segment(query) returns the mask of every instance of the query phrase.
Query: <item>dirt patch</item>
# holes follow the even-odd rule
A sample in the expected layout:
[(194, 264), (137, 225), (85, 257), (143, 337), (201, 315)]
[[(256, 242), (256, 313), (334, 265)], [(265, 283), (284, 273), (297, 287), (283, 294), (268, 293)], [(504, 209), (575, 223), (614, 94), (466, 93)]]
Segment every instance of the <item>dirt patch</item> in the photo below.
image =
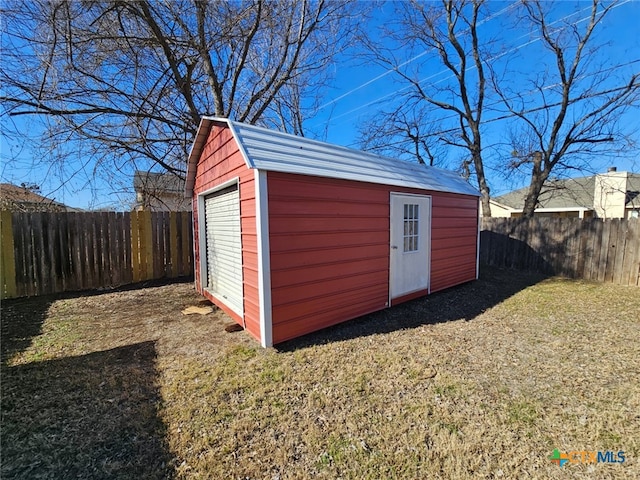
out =
[[(2, 478), (249, 478), (253, 479), (338, 478), (640, 478), (640, 294), (638, 289), (540, 277), (499, 270), (485, 270), (479, 280), (265, 350), (244, 332), (226, 333), (230, 319), (218, 310), (206, 315), (183, 315), (181, 311), (202, 301), (188, 283), (96, 295), (3, 302), (2, 316)], [(581, 451), (624, 452), (625, 463), (571, 463), (559, 468), (548, 459), (556, 447), (560, 452)]]

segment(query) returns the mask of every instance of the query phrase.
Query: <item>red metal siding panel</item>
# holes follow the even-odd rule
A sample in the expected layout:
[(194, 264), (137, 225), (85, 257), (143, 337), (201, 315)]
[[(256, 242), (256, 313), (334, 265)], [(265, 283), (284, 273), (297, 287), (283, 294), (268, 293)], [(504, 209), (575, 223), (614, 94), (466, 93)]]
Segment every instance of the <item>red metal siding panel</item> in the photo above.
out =
[(436, 216), (434, 215), (432, 219), (432, 230), (437, 230), (441, 228), (462, 228), (467, 227), (471, 225), (476, 225), (476, 231), (477, 229), (478, 217), (476, 216), (465, 218), (458, 217), (445, 215), (446, 216)]
[[(278, 322), (274, 327), (274, 344), (297, 337), (315, 330), (333, 325), (383, 309), (387, 305), (371, 302), (372, 298), (387, 296), (388, 290), (385, 285), (377, 285), (372, 287), (342, 293), (333, 297), (327, 298), (320, 302), (313, 300), (296, 304), (279, 306), (273, 310), (274, 317), (286, 317), (291, 320)], [(318, 318), (322, 318), (322, 322), (318, 322)]]
[(389, 233), (389, 187), (348, 181), (269, 172), (267, 176), (269, 197), (269, 223), (271, 258), (273, 339), (276, 343), (384, 308), (388, 300)]
[(432, 195), (432, 262), (431, 283), (432, 291), (443, 289), (475, 278), (477, 238), (478, 203), (475, 197), (364, 183), (269, 172), (267, 176), (269, 193), (273, 339), (276, 343), (384, 308), (388, 300), (389, 258), (389, 205), (391, 192)]
[[(272, 253), (271, 257), (272, 267), (272, 272), (274, 269), (273, 264), (278, 265), (276, 270), (287, 269), (294, 269), (297, 267), (304, 267), (308, 269), (329, 264), (335, 266), (338, 271), (342, 264), (364, 260), (374, 261), (379, 258), (389, 254), (388, 239), (384, 245), (375, 245), (348, 247), (329, 249), (301, 250), (279, 253)], [(302, 274), (303, 278), (307, 274)], [(338, 231), (335, 235), (339, 235)], [(299, 277), (296, 281), (300, 281)]]
[[(369, 273), (369, 272), (358, 275), (346, 276), (342, 275), (338, 267), (335, 274), (340, 273), (340, 276), (335, 276), (321, 280), (314, 279), (304, 283), (298, 283), (284, 287), (280, 287), (273, 290), (272, 301), (274, 305), (294, 305), (303, 302), (308, 299), (315, 298), (322, 302), (329, 298), (334, 298), (345, 291), (363, 289), (386, 283), (388, 276), (386, 270), (381, 270)], [(279, 320), (287, 320), (282, 318)]]
[(292, 225), (298, 231), (308, 233), (349, 232), (378, 231), (382, 229), (389, 229), (389, 222), (388, 217), (362, 217), (354, 216), (350, 217), (336, 216), (334, 217), (332, 213), (327, 213), (327, 216), (321, 217), (307, 217), (303, 215), (274, 215), (270, 214), (270, 230), (274, 235), (281, 234), (290, 234)]
[(472, 233), (465, 235), (456, 236), (448, 238), (440, 238), (432, 239), (432, 249), (438, 250), (442, 249), (455, 248), (466, 248), (473, 247), (475, 252), (476, 239), (472, 235), (476, 234), (472, 231)]
[(277, 242), (276, 246), (271, 246), (271, 253), (278, 253), (299, 250), (305, 250), (311, 248), (334, 248), (344, 246), (378, 245), (389, 241), (388, 228), (384, 230), (375, 231), (343, 232), (339, 238), (331, 233), (314, 233), (300, 234), (293, 236), (285, 234), (281, 235)]
[[(323, 281), (342, 276), (346, 277), (365, 274), (374, 274), (380, 271), (380, 265), (377, 259), (371, 259), (357, 260), (348, 262), (344, 262), (338, 265), (332, 263), (324, 265), (316, 265), (314, 268), (314, 276), (317, 281)], [(308, 267), (305, 265), (292, 268), (283, 268), (272, 273), (271, 282), (273, 288), (279, 288), (291, 285), (298, 285), (296, 279), (303, 275)], [(383, 274), (387, 275), (388, 271), (385, 269)]]
[(461, 236), (465, 236), (474, 237), (477, 233), (478, 228), (477, 224), (475, 225), (471, 225), (471, 221), (468, 226), (462, 227), (450, 227), (446, 226), (441, 228), (436, 231), (432, 231), (432, 240), (434, 237), (440, 239), (457, 238)]
[(431, 269), (431, 292), (437, 291), (475, 279), (476, 275), (477, 238), (478, 230), (478, 201), (476, 197), (439, 193), (434, 193), (432, 209), (432, 246)]
[(258, 283), (256, 220), (254, 171), (248, 168), (228, 127), (222, 127), (213, 125), (197, 166), (194, 190), (194, 238), (196, 269), (195, 268), (196, 287), (200, 293), (204, 295), (223, 309), (236, 321), (242, 325), (243, 321), (226, 306), (201, 289), (199, 266), (198, 212), (197, 195), (234, 178), (239, 177), (240, 205), (243, 257), (243, 298), (244, 321), (247, 331), (260, 341), (260, 333)]
[(432, 193), (438, 196), (438, 207), (447, 209), (452, 208), (463, 208), (469, 210), (477, 210), (477, 197), (473, 197), (464, 195), (453, 194), (447, 193)]
[(475, 279), (475, 259), (473, 265), (468, 264), (450, 268), (447, 271), (435, 276), (432, 281), (431, 291), (432, 293), (443, 290), (450, 287), (471, 281)]

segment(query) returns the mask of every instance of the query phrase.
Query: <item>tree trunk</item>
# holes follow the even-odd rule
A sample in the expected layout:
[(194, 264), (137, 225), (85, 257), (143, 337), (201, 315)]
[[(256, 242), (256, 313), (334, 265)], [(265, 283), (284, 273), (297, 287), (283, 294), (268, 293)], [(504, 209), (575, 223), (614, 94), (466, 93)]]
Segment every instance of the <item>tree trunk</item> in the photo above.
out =
[[(532, 174), (530, 184), (524, 204), (523, 211), (523, 217), (529, 218), (533, 217), (540, 193), (544, 184), (550, 173), (550, 168), (542, 168), (542, 163), (543, 156), (542, 152), (533, 152), (533, 163)], [(549, 165), (549, 162), (545, 162), (545, 165)]]

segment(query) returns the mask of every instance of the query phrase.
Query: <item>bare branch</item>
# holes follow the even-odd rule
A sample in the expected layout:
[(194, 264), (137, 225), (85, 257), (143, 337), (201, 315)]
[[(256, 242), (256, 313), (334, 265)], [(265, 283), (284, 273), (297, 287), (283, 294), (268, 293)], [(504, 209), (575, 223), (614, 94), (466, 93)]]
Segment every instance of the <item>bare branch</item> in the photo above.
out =
[(341, 0), (292, 2), (288, 0), (244, 0), (229, 2), (202, 0), (175, 0), (164, 2), (145, 0), (99, 0), (88, 2), (33, 0), (9, 0), (3, 7), (3, 67), (0, 71), (3, 113), (19, 117), (37, 116), (45, 120), (42, 143), (53, 145), (46, 150), (59, 156), (50, 160), (61, 165), (79, 149), (91, 153), (93, 162), (110, 175), (115, 171), (132, 174), (132, 168), (147, 170), (156, 166), (176, 172), (183, 171), (193, 136), (203, 114), (215, 114), (253, 123), (267, 124), (303, 133), (303, 126), (317, 104), (315, 98), (327, 84), (327, 67), (358, 33), (360, 26), (359, 12), (367, 7)]

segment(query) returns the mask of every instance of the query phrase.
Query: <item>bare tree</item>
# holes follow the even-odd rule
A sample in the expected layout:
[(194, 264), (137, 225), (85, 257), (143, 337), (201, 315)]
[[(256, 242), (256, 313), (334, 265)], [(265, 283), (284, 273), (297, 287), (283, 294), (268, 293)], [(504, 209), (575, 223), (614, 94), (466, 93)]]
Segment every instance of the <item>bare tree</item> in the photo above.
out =
[(0, 71), (2, 114), (12, 116), (40, 116), (46, 119), (47, 128), (41, 141), (58, 146), (62, 156), (71, 152), (63, 146), (73, 141), (75, 151), (96, 169), (132, 171), (158, 168), (183, 177), (189, 149), (202, 114), (212, 114), (254, 124), (260, 124), (302, 134), (304, 122), (314, 110), (314, 97), (327, 81), (327, 66), (347, 45), (359, 22), (358, 6), (345, 1), (277, 0), (212, 1), (204, 0), (106, 0), (86, 1), (9, 0), (1, 6), (4, 22), (2, 64)]
[[(385, 33), (385, 38), (395, 40), (394, 48), (386, 48), (378, 43), (370, 46), (370, 54), (377, 63), (394, 70), (402, 86), (397, 93), (402, 102), (392, 111), (380, 116), (366, 128), (369, 132), (376, 131), (389, 141), (404, 144), (405, 151), (414, 151), (417, 161), (433, 163), (433, 139), (466, 152), (461, 167), (468, 177), (473, 172), (482, 196), (483, 215), (491, 216), (490, 191), (485, 172), (481, 127), (485, 105), (486, 82), (483, 46), (478, 35), (478, 28), (485, 15), (482, 0), (442, 0), (439, 4), (417, 0), (396, 3), (395, 22)], [(424, 79), (424, 68), (419, 68), (419, 62), (406, 61), (407, 52), (417, 53), (416, 57), (431, 58), (434, 54), (446, 71), (447, 79), (441, 85)], [(439, 128), (442, 124), (436, 121), (437, 112), (447, 114), (451, 128)], [(405, 56), (399, 59), (394, 51), (395, 46), (400, 46)], [(371, 145), (371, 137), (363, 137), (365, 145)], [(431, 125), (432, 131), (424, 131)]]
[(595, 42), (595, 31), (616, 4), (592, 0), (589, 12), (584, 19), (568, 18), (552, 22), (549, 12), (553, 5), (547, 2), (522, 1), (523, 18), (539, 38), (551, 58), (548, 64), (538, 64), (530, 76), (530, 88), (522, 88), (524, 82), (522, 76), (515, 87), (505, 75), (491, 74), (492, 85), (511, 117), (517, 120), (511, 131), (512, 157), (507, 165), (510, 170), (529, 169), (530, 181), (523, 209), (523, 216), (533, 216), (541, 191), (553, 172), (557, 175), (561, 170), (576, 170), (588, 165), (590, 159), (613, 152), (619, 152), (627, 143), (628, 129), (620, 124), (621, 116), (631, 108), (638, 109), (640, 97), (640, 77), (637, 72), (621, 79), (615, 75), (619, 65), (609, 66), (596, 55), (605, 47)]
[[(505, 176), (511, 172), (531, 178), (524, 210), (526, 215), (532, 215), (544, 182), (568, 171), (584, 170), (596, 155), (619, 153), (631, 144), (633, 128), (622, 120), (630, 109), (638, 109), (638, 73), (627, 73), (639, 60), (633, 57), (625, 64), (616, 63), (606, 56), (606, 44), (594, 34), (610, 11), (625, 3), (594, 0), (586, 7), (581, 4), (567, 15), (567, 4), (523, 0), (492, 12), (493, 4), (479, 0), (442, 0), (439, 4), (416, 1), (397, 3), (393, 21), (385, 24), (385, 40), (369, 46), (370, 56), (379, 64), (394, 72), (398, 85), (396, 104), (362, 128), (361, 140), (366, 147), (378, 149), (393, 148), (420, 161), (430, 158), (428, 151), (439, 145), (458, 147), (463, 153), (460, 168), (467, 176), (474, 175), (481, 193), (484, 215), (491, 216), (489, 175)], [(542, 43), (550, 59), (525, 57), (521, 48)], [(483, 24), (506, 13), (507, 24), (501, 29), (492, 28), (480, 33)], [(495, 171), (487, 171), (486, 158), (497, 164)], [(507, 159), (502, 151), (504, 142), (510, 146)], [(487, 145), (488, 134), (495, 140), (491, 146)]]
[(389, 111), (384, 111), (377, 113), (373, 120), (360, 127), (359, 135), (361, 144), (364, 149), (395, 158), (404, 158), (416, 160), (418, 163), (433, 166), (440, 165), (444, 154), (443, 150), (436, 137), (431, 134), (440, 129), (439, 125), (428, 120), (428, 115), (416, 105), (412, 110), (399, 108)]

